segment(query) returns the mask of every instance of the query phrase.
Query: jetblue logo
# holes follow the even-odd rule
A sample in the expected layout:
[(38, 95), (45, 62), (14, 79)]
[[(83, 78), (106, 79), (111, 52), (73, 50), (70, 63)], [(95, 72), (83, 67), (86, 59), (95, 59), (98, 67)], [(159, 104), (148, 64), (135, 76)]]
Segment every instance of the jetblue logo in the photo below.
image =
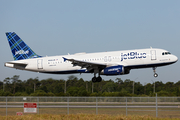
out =
[(130, 52), (128, 53), (121, 53), (121, 61), (129, 59), (135, 59), (142, 58), (146, 58), (146, 53)]
[(15, 51), (15, 55), (22, 54), (28, 54), (29, 52), (30, 51), (18, 50), (20, 51)]
[(119, 68), (108, 69), (108, 72), (115, 71), (119, 71), (120, 68), (121, 70), (120, 66)]

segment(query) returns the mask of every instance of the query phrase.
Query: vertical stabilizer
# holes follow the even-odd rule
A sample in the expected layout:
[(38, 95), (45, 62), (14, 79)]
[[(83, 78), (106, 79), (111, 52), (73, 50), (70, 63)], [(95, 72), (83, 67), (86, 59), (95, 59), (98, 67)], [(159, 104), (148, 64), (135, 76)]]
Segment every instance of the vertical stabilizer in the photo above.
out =
[(42, 57), (38, 55), (27, 45), (26, 44), (15, 32), (7, 32), (6, 34), (10, 47), (11, 50), (13, 55), (14, 60), (19, 60), (26, 59), (35, 58)]

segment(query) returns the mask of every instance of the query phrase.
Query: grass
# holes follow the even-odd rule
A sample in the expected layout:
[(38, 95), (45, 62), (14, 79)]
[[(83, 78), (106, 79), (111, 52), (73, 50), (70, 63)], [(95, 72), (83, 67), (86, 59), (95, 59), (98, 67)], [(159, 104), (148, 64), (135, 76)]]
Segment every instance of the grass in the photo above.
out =
[(44, 114), (40, 115), (31, 115), (15, 116), (0, 116), (0, 120), (180, 120), (179, 118), (156, 118), (151, 116), (145, 115), (142, 116), (132, 115), (127, 116), (123, 115), (111, 115), (101, 114), (97, 115), (93, 114), (77, 114), (63, 115), (65, 114), (60, 115)]
[(63, 115), (65, 114), (60, 115), (44, 114), (40, 115), (31, 115), (15, 116), (0, 116), (0, 119), (3, 120), (180, 120), (179, 118), (156, 118), (151, 116), (145, 115), (142, 116), (132, 115), (127, 116), (123, 115), (111, 115), (101, 114), (97, 115), (93, 114), (77, 114)]
[[(156, 112), (154, 108), (128, 108), (128, 112), (127, 110), (128, 116), (135, 116), (147, 116), (156, 117)], [(98, 114), (103, 115), (115, 116), (122, 115), (126, 115), (126, 109), (124, 108), (98, 108)], [(165, 109), (158, 109), (158, 117), (161, 118), (180, 118), (180, 110), (176, 108), (172, 109), (167, 108)], [(39, 111), (39, 115), (41, 116), (45, 114), (49, 114), (53, 116), (54, 115), (67, 115), (68, 109), (66, 108), (40, 108)], [(69, 108), (69, 114), (73, 115), (86, 114), (84, 115), (90, 114), (95, 115), (96, 113), (96, 108)], [(16, 112), (23, 112), (23, 108), (8, 108), (7, 113), (8, 116), (15, 116), (16, 114)], [(6, 108), (0, 108), (0, 116), (6, 116)], [(31, 114), (23, 113), (23, 116), (34, 115), (32, 114)], [(160, 111), (162, 110), (173, 110), (171, 111)]]

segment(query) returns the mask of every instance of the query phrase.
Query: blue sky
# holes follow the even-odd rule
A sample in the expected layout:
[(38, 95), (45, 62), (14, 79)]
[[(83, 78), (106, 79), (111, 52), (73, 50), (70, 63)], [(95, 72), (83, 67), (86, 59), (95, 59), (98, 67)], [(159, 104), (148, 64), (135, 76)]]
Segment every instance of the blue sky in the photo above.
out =
[[(54, 75), (24, 71), (4, 67), (4, 63), (13, 59), (5, 33), (6, 32), (15, 32), (38, 54), (44, 56), (72, 54), (81, 52), (85, 52), (89, 53), (94, 52), (115, 51), (120, 50), (138, 49), (151, 47), (165, 49), (180, 58), (180, 52), (179, 48), (180, 40), (180, 0), (175, 0), (171, 1), (167, 0), (154, 0), (150, 1), (138, 0), (135, 1), (131, 0), (126, 1), (124, 0), (115, 0), (111, 1), (107, 0), (100, 0), (96, 1), (86, 0), (67, 1), (57, 0), (47, 1), (43, 0), (33, 1), (28, 0), (24, 1), (20, 0), (9, 0), (5, 1), (1, 0), (0, 3), (0, 38), (1, 42), (0, 47), (0, 53), (1, 57), (0, 62), (0, 81), (4, 80), (7, 77), (11, 77), (15, 75), (20, 75), (20, 80), (26, 80), (29, 78), (39, 77), (40, 80), (48, 78), (61, 79), (67, 79), (69, 75)], [(172, 65), (157, 68), (158, 78), (153, 78), (153, 72), (151, 68), (145, 69), (131, 70), (130, 75), (114, 76), (102, 76), (102, 78), (106, 80), (118, 78), (122, 78), (122, 80), (129, 79), (134, 80), (143, 84), (150, 83), (153, 81), (161, 81), (165, 83), (169, 81), (176, 82), (180, 80), (179, 68), (180, 64), (179, 62)], [(73, 74), (80, 79), (81, 77), (85, 80), (91, 80), (93, 74)]]

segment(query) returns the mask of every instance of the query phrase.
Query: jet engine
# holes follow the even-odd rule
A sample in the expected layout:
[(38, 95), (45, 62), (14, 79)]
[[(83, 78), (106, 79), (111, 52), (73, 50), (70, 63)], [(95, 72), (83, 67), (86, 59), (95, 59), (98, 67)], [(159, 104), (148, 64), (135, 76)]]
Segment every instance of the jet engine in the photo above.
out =
[(130, 70), (124, 68), (124, 66), (120, 65), (116, 65), (118, 66), (113, 66), (107, 67), (101, 71), (101, 74), (104, 75), (118, 75), (129, 74)]

